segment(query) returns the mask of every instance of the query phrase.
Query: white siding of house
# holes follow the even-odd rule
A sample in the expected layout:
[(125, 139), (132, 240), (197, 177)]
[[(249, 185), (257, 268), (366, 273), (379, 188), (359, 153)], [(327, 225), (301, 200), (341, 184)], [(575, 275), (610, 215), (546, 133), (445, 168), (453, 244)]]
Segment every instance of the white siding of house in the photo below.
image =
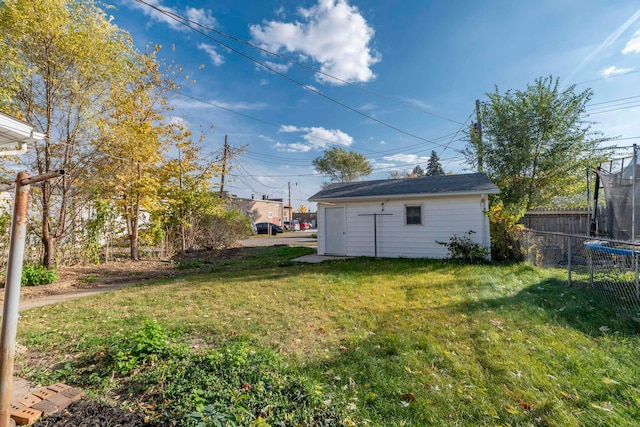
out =
[[(436, 243), (436, 241), (448, 242), (454, 234), (461, 235), (470, 230), (476, 231), (470, 238), (476, 242), (489, 247), (489, 227), (488, 220), (484, 212), (488, 208), (486, 196), (477, 195), (459, 196), (431, 197), (419, 199), (335, 203), (318, 203), (318, 254), (325, 254), (324, 208), (334, 206), (344, 206), (346, 218), (347, 256), (371, 256), (375, 255), (373, 216), (361, 216), (362, 214), (383, 213), (388, 215), (377, 217), (377, 243), (379, 257), (442, 258), (448, 256), (447, 248)], [(405, 209), (405, 205), (422, 205), (422, 225), (405, 225)]]

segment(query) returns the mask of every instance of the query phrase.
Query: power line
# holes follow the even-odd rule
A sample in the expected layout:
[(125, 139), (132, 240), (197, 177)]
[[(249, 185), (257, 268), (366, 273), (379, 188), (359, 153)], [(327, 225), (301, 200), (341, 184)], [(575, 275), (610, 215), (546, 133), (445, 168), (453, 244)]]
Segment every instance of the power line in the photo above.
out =
[(209, 35), (189, 25), (184, 18), (178, 18), (175, 14), (168, 12), (161, 8), (145, 3), (141, 0), (136, 0), (152, 8), (185, 26), (243, 57), (297, 85), (308, 91), (324, 98), (340, 106), (372, 121), (396, 131), (416, 139), (439, 146), (443, 145), (401, 129), (395, 126), (369, 115), (334, 98), (321, 92), (320, 91), (293, 78), (256, 59)]
[(589, 115), (599, 114), (604, 113), (616, 111), (633, 108), (640, 107), (640, 104), (634, 104), (636, 105), (631, 105), (629, 106), (611, 109), (602, 111), (588, 112), (586, 113)]
[[(314, 72), (367, 93), (369, 93), (382, 98), (426, 114), (448, 121), (458, 124), (462, 124), (460, 122), (429, 111), (404, 101), (372, 90), (332, 75), (283, 55), (273, 52), (247, 41), (205, 25), (198, 22), (184, 17), (168, 10), (162, 9), (143, 0), (136, 0), (136, 1), (170, 17), (189, 28), (193, 28), (185, 24), (187, 22), (201, 28), (237, 42), (266, 54), (276, 57), (290, 63)], [(212, 40), (226, 47), (225, 45), (212, 38)]]
[(602, 80), (609, 79), (622, 76), (640, 72), (640, 70), (633, 70), (635, 71), (630, 71), (613, 75), (605, 77), (598, 78), (584, 81), (576, 83), (573, 85), (577, 85), (589, 83)]
[(627, 100), (636, 98), (640, 98), (640, 95), (635, 95), (637, 96), (633, 96), (622, 98), (606, 101), (590, 104), (589, 107), (592, 107), (596, 105), (606, 104), (611, 103), (615, 103), (615, 102)]

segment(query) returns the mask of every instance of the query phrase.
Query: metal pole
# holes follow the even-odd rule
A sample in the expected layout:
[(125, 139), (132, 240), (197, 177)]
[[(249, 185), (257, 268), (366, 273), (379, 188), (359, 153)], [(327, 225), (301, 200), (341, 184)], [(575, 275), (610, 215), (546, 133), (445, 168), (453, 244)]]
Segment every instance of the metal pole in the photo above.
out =
[(568, 266), (568, 286), (571, 287), (572, 285), (572, 240), (570, 235), (568, 238), (568, 249), (567, 253), (568, 261), (567, 268)]
[(19, 310), (20, 288), (26, 236), (26, 232), (30, 186), (28, 172), (20, 172), (17, 176), (17, 180), (8, 263), (0, 341), (0, 427), (10, 427), (11, 397), (15, 351), (15, 343)]
[[(637, 158), (637, 146), (635, 143), (633, 146), (633, 161), (632, 184), (632, 219), (631, 217), (632, 222), (631, 227), (631, 242), (635, 244), (635, 217), (636, 211), (635, 213), (636, 197), (636, 180)], [(621, 175), (625, 174), (624, 173), (624, 169), (622, 169)]]
[(374, 222), (374, 254), (376, 259), (378, 258), (377, 251), (377, 214), (375, 213), (373, 214)]

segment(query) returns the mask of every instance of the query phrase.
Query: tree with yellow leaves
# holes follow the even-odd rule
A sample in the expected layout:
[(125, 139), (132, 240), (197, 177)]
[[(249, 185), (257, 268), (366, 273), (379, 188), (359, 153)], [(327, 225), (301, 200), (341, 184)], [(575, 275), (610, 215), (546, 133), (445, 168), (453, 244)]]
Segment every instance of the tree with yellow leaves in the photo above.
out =
[(67, 173), (61, 179), (44, 182), (32, 189), (39, 213), (39, 236), (43, 244), (43, 265), (48, 268), (55, 266), (55, 254), (57, 243), (71, 233), (84, 204), (88, 201), (91, 193), (87, 179), (93, 152), (86, 143), (96, 132), (96, 120), (107, 107), (110, 90), (118, 86), (117, 81), (128, 78), (130, 59), (136, 54), (128, 35), (110, 22), (106, 14), (91, 1), (55, 0), (5, 0), (0, 3), (0, 109), (20, 117), (32, 124), (45, 135), (44, 140), (37, 143), (22, 161), (39, 174), (62, 169)]

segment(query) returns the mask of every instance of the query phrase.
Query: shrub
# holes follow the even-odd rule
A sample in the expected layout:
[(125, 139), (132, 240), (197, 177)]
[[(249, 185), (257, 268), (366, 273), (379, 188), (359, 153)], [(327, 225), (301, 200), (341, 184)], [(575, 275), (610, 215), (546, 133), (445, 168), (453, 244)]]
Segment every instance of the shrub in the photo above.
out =
[(125, 375), (138, 366), (150, 362), (155, 362), (169, 351), (169, 342), (167, 336), (157, 322), (153, 321), (145, 321), (141, 330), (129, 336), (121, 337), (111, 345), (107, 357), (114, 372)]
[(472, 230), (470, 230), (461, 237), (457, 235), (452, 236), (449, 240), (449, 242), (443, 242), (437, 241), (436, 243), (447, 247), (451, 259), (463, 261), (469, 263), (480, 263), (486, 261), (487, 257), (490, 253), (489, 249), (471, 240), (470, 235), (476, 233)]
[(25, 286), (34, 286), (50, 284), (57, 280), (59, 277), (55, 269), (48, 269), (40, 265), (30, 264), (26, 264), (23, 268), (22, 273), (21, 284)]
[(248, 237), (252, 234), (252, 229), (249, 218), (239, 210), (231, 210), (222, 214), (208, 215), (201, 219), (198, 225), (198, 231), (196, 239), (197, 246), (209, 249), (221, 249), (234, 246), (238, 240)]
[(517, 222), (523, 217), (525, 211), (524, 207), (507, 206), (500, 200), (496, 198), (492, 203), (488, 215), (490, 223), (491, 239), (491, 252), (493, 261), (520, 261), (524, 260), (524, 251), (519, 237), (523, 226)]

